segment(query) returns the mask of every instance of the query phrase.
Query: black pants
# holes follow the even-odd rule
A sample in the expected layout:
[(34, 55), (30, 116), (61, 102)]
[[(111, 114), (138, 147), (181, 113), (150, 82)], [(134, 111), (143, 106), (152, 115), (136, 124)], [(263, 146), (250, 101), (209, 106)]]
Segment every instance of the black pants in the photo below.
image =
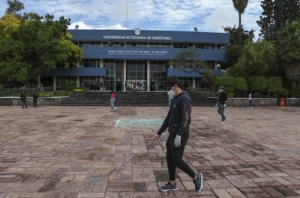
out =
[(166, 143), (167, 152), (166, 156), (168, 169), (169, 175), (169, 180), (174, 181), (175, 179), (175, 177), (176, 167), (180, 169), (187, 174), (192, 178), (196, 177), (195, 173), (190, 167), (187, 163), (182, 160), (183, 155), (185, 146), (189, 137), (189, 133), (186, 133), (182, 135), (181, 140), (181, 146), (179, 147), (175, 147), (174, 142), (176, 135), (169, 135), (168, 139)]
[(33, 100), (33, 107), (37, 107), (37, 100)]

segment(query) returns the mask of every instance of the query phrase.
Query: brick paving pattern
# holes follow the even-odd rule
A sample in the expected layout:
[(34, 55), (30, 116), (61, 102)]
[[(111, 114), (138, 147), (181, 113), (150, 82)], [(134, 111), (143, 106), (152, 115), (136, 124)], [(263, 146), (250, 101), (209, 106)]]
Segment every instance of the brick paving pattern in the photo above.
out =
[[(184, 157), (194, 170), (204, 173), (204, 187), (200, 193), (195, 193), (193, 184), (188, 176), (181, 171), (177, 170), (177, 180), (178, 190), (165, 193), (158, 192), (158, 188), (167, 182), (167, 167), (165, 157), (165, 144), (168, 134), (164, 133), (160, 140), (146, 146), (158, 129), (158, 127), (115, 127), (117, 119), (163, 119), (168, 111), (168, 107), (119, 107), (114, 111), (110, 111), (110, 107), (62, 107), (54, 106), (23, 109), (19, 107), (0, 107), (0, 197), (11, 198), (74, 198), (138, 198), (147, 197), (151, 198), (178, 197), (182, 198), (201, 197), (241, 198), (246, 197), (300, 197), (300, 108), (288, 107), (260, 107), (252, 109), (227, 107), (225, 113), (227, 118), (226, 123), (222, 124), (216, 108), (210, 107), (193, 107), (190, 137), (185, 152)], [(140, 148), (144, 148), (136, 155), (109, 176), (107, 174)]]

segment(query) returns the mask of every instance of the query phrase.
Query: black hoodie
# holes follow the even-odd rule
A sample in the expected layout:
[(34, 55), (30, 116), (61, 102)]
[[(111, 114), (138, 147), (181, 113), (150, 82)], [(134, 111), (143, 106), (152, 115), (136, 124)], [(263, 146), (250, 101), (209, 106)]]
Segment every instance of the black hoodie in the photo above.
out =
[(185, 133), (189, 133), (189, 125), (191, 122), (191, 108), (192, 104), (191, 99), (188, 93), (186, 92), (181, 92), (180, 94), (174, 97), (171, 103), (170, 108), (168, 114), (163, 123), (157, 134), (160, 135), (168, 128), (168, 132), (172, 135), (177, 135), (181, 136)]

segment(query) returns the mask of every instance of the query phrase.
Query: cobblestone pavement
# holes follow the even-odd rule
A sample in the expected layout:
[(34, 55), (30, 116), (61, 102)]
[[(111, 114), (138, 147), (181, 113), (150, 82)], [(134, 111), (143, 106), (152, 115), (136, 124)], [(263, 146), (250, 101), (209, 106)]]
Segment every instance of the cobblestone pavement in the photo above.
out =
[[(192, 167), (196, 171), (202, 172), (204, 176), (204, 189), (199, 193), (195, 193), (193, 184), (188, 176), (178, 169), (177, 174), (178, 190), (166, 193), (159, 192), (158, 187), (167, 183), (167, 169), (165, 157), (165, 144), (167, 137), (167, 133), (163, 134), (160, 141), (156, 141), (148, 146), (146, 145), (157, 131), (159, 127), (115, 127), (118, 119), (163, 119), (167, 113), (168, 107), (119, 107), (114, 111), (110, 111), (108, 107), (60, 107), (43, 107), (23, 109), (19, 107), (0, 107), (0, 198), (30, 197), (65, 198), (80, 197), (131, 198), (148, 197), (152, 198), (177, 197), (183, 198), (194, 197), (265, 197), (300, 197), (300, 126), (299, 122), (300, 114), (300, 108), (286, 107), (259, 107), (252, 109), (227, 107), (225, 111), (227, 119), (225, 124), (220, 123), (220, 116), (216, 113), (217, 109), (212, 107), (193, 107), (190, 137), (185, 151), (184, 158)], [(133, 153), (140, 149), (144, 148), (108, 177), (108, 173), (120, 164)]]

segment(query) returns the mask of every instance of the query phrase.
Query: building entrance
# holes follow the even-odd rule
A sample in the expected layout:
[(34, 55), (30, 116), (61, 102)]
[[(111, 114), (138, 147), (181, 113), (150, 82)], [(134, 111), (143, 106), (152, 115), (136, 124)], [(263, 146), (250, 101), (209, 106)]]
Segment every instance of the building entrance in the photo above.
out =
[(133, 60), (128, 60), (130, 61), (126, 61), (126, 74), (127, 90), (130, 91), (147, 91), (147, 62), (142, 60), (141, 61)]

